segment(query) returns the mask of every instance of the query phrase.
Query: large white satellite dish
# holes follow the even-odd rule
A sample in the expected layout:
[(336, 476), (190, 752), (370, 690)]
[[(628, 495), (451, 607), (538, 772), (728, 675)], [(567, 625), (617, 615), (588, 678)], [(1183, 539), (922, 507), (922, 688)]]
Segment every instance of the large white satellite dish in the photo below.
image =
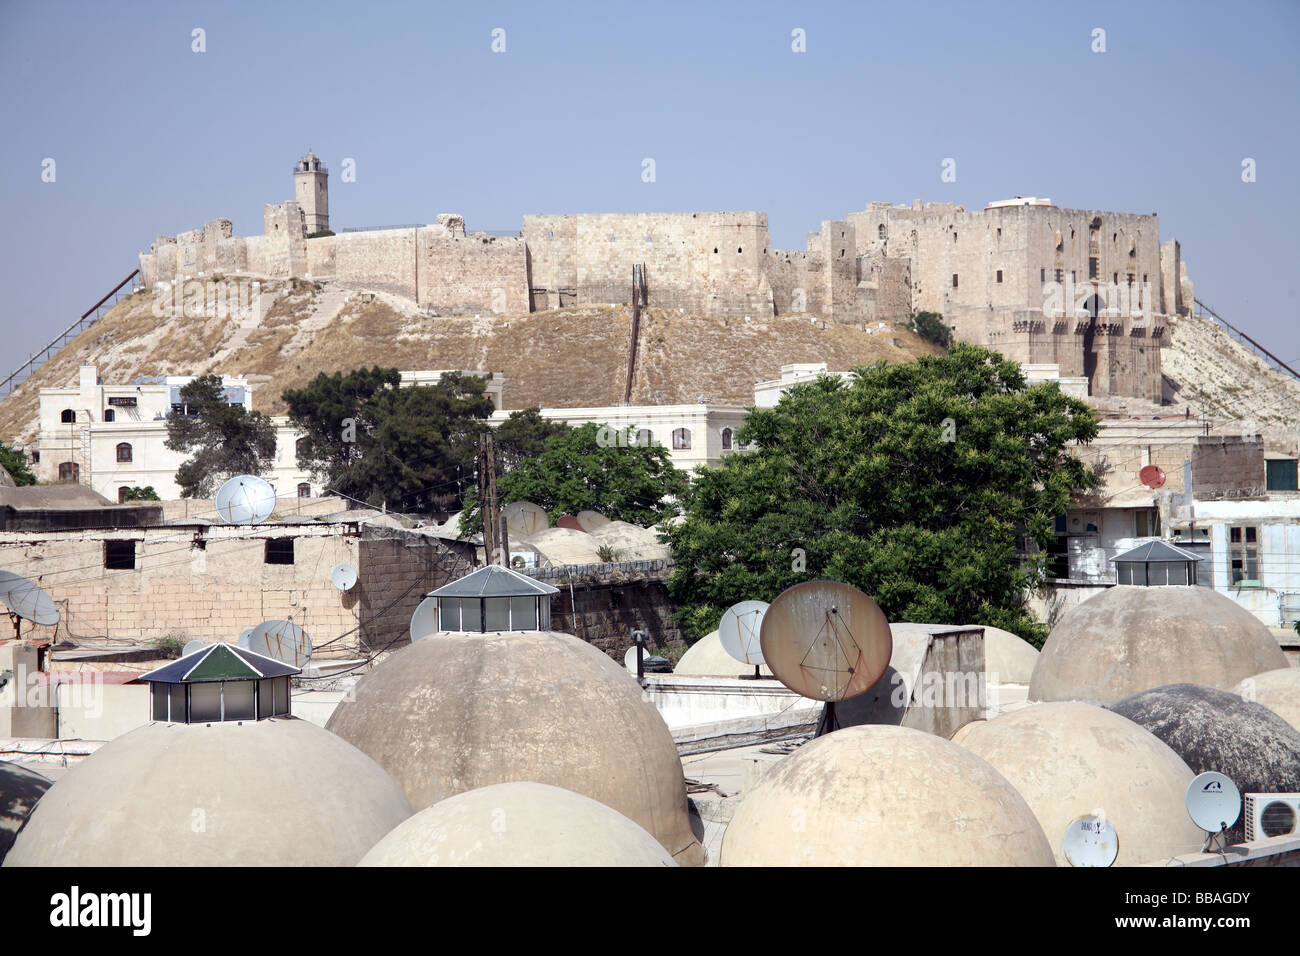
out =
[(1070, 822), (1063, 839), (1063, 853), (1070, 865), (1076, 867), (1110, 867), (1117, 857), (1119, 846), (1117, 834), (1112, 823), (1103, 817), (1095, 815), (1083, 815)]
[(358, 575), (356, 568), (350, 564), (344, 563), (335, 567), (331, 573), (331, 580), (334, 587), (341, 591), (349, 591), (357, 583)]
[(1189, 784), (1186, 792), (1185, 801), (1189, 816), (1196, 825), (1209, 834), (1217, 834), (1231, 827), (1239, 817), (1241, 808), (1241, 796), (1238, 788), (1230, 778), (1220, 772), (1208, 771), (1197, 775)]
[(764, 664), (760, 638), (762, 619), (769, 606), (767, 602), (751, 600), (736, 603), (724, 613), (718, 628), (721, 644), (730, 656), (741, 663), (756, 666)]
[(250, 647), (250, 639), (252, 634), (255, 629), (250, 627), (243, 630), (238, 638), (237, 645), (242, 648), (247, 649)]
[(216, 495), (215, 504), (217, 512), (224, 522), (231, 524), (261, 524), (274, 512), (276, 501), (276, 492), (273, 486), (257, 476), (242, 475), (230, 479), (221, 486)]
[(438, 631), (438, 621), (437, 598), (427, 597), (417, 606), (411, 618), (409, 631), (412, 641), (420, 640), (431, 636)]
[(27, 578), (12, 572), (0, 571), (0, 604), (4, 605), (12, 615), (32, 621), (40, 625), (56, 625), (60, 619), (60, 612), (50, 597), (39, 585)]
[(249, 638), (248, 649), (254, 652), (300, 668), (305, 666), (311, 660), (312, 650), (312, 643), (308, 635), (302, 628), (290, 621), (277, 619), (265, 621), (253, 628)]
[(550, 519), (546, 511), (534, 503), (526, 501), (516, 501), (506, 505), (503, 510), (503, 517), (510, 533), (520, 538), (525, 538), (550, 527)]
[(194, 639), (187, 642), (184, 646), (180, 657), (185, 657), (197, 651), (201, 650), (207, 646), (206, 642), (198, 639)]

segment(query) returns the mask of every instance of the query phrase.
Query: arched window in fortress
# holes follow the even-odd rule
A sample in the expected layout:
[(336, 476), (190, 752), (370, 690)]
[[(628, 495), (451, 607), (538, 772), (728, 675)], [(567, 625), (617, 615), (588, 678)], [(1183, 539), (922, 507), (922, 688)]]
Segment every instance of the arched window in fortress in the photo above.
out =
[(881, 240), (885, 240), (887, 236), (887, 232), (886, 225), (882, 222), (878, 227), (878, 238)]
[(678, 428), (673, 431), (672, 436), (672, 444), (674, 450), (688, 450), (692, 448), (691, 439), (691, 433), (690, 429), (684, 428)]
[(721, 446), (723, 450), (730, 450), (732, 447), (732, 430), (729, 428), (723, 428), (721, 434)]
[(133, 462), (133, 448), (130, 443), (122, 442), (117, 444), (116, 449), (116, 461), (120, 463), (128, 463)]
[(63, 409), (60, 415), (60, 419), (61, 423), (69, 423), (67, 424), (75, 423), (75, 411), (71, 409)]

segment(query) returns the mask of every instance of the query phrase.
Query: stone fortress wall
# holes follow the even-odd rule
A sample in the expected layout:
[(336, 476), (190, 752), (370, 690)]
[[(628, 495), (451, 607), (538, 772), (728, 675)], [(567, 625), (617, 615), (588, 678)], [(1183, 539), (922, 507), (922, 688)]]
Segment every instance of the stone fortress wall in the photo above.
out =
[(645, 263), (650, 306), (730, 319), (807, 313), (848, 324), (905, 321), (917, 310), (940, 312), (958, 340), (986, 345), (1019, 362), (1058, 365), (1061, 377), (1087, 377), (1092, 394), (1137, 397), (1158, 403), (1161, 397), (1160, 352), (1167, 335), (1166, 318), (1188, 313), (1193, 293), (1176, 239), (1160, 244), (1158, 216), (1056, 208), (1047, 200), (1014, 200), (973, 211), (951, 203), (873, 204), (808, 234), (804, 250), (771, 249), (766, 214), (758, 212), (526, 215), (518, 238), (466, 232), (463, 217), (442, 213), (431, 226), (313, 235), (328, 230), (327, 171), (310, 152), (295, 166), (295, 200), (265, 207), (263, 235), (237, 238), (227, 218), (173, 237), (160, 237), (139, 260), (145, 285), (216, 274), (325, 279), (406, 296), (434, 314), (515, 314), (580, 305), (630, 303), (632, 266)]

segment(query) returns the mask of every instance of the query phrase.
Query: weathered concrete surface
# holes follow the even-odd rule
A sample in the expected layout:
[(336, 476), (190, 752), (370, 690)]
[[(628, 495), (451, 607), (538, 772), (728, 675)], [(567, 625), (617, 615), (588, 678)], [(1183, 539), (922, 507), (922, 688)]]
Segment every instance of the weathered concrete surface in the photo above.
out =
[(1039, 655), (1039, 650), (1017, 635), (999, 628), (980, 625), (984, 631), (984, 645), (985, 669), (990, 681), (1002, 684), (1028, 684)]
[(1190, 586), (1137, 587), (1118, 585), (1068, 611), (1055, 626), (1034, 667), (1029, 694), (1031, 700), (1079, 700), (1106, 705), (1149, 688), (1184, 682), (1228, 689), (1247, 676), (1286, 666), (1286, 659), (1276, 640), (1258, 619), (1229, 598), (1209, 588)]
[(358, 866), (678, 866), (652, 835), (621, 814), (592, 799), (560, 788), (532, 782), (515, 782), (488, 786), (456, 795), (427, 808), (402, 823), (365, 855)]
[(720, 862), (725, 866), (779, 865), (922, 866), (1053, 866), (1052, 847), (1023, 797), (992, 766), (966, 749), (931, 734), (907, 728), (876, 725), (847, 728), (812, 741), (768, 771), (755, 789), (743, 797), (724, 838)]
[(375, 762), (334, 735), (300, 719), (270, 720), (189, 725), (152, 723), (106, 744), (50, 787), (14, 843), (4, 866), (351, 866), (413, 810), (399, 788)]
[(1204, 836), (1188, 817), (1184, 806), (1185, 790), (1194, 775), (1179, 755), (1148, 731), (1129, 720), (1103, 708), (1079, 702), (1040, 703), (969, 727), (961, 744), (987, 761), (1014, 785), (1031, 807), (1048, 837), (1059, 865), (1068, 865), (1063, 853), (1063, 839), (1071, 822), (1081, 815), (1100, 813), (1114, 825), (1120, 842), (1116, 865), (1134, 865), (1200, 849)]
[[(1232, 779), (1241, 792), (1300, 792), (1300, 733), (1263, 705), (1242, 699), (1234, 693), (1190, 684), (1178, 684), (1148, 690), (1112, 705), (1110, 709), (1148, 729), (1178, 753), (1193, 772), (1218, 771)], [(1240, 818), (1228, 832), (1230, 842), (1238, 842), (1244, 837), (1244, 823)]]
[(498, 783), (529, 781), (554, 785), (596, 799), (643, 826), (681, 863), (700, 863), (702, 852), (690, 829), (683, 774), (672, 737), (662, 718), (621, 664), (571, 635), (549, 632), (498, 632), (471, 634), (442, 632), (397, 651), (357, 684), (354, 701), (341, 702), (326, 727), (370, 755), (392, 775), (419, 809), (462, 792)]
[(1263, 705), (1281, 717), (1296, 730), (1300, 732), (1300, 668), (1288, 666), (1255, 675), (1242, 681), (1233, 688), (1233, 692), (1247, 700)]
[(4, 861), (17, 834), (43, 795), (51, 785), (51, 781), (40, 774), (6, 761), (0, 761), (0, 864)]

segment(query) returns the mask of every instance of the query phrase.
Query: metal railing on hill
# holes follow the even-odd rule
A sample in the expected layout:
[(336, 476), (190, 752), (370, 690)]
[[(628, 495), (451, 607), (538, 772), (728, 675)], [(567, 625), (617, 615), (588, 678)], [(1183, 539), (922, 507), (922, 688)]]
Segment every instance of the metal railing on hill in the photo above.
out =
[(1300, 373), (1278, 358), (1249, 335), (1231, 324), (1199, 299), (1194, 299), (1194, 313), (1197, 317), (1210, 319), (1223, 327), (1229, 334), (1235, 340), (1245, 345), (1265, 360), (1277, 370), (1286, 372), (1300, 381)]
[(124, 293), (120, 291), (140, 273), (136, 268), (120, 282), (42, 349), (33, 353), (30, 358), (0, 381), (0, 399), (5, 398), (44, 363), (52, 353), (61, 348), (69, 339), (100, 318), (106, 306), (110, 309)]

